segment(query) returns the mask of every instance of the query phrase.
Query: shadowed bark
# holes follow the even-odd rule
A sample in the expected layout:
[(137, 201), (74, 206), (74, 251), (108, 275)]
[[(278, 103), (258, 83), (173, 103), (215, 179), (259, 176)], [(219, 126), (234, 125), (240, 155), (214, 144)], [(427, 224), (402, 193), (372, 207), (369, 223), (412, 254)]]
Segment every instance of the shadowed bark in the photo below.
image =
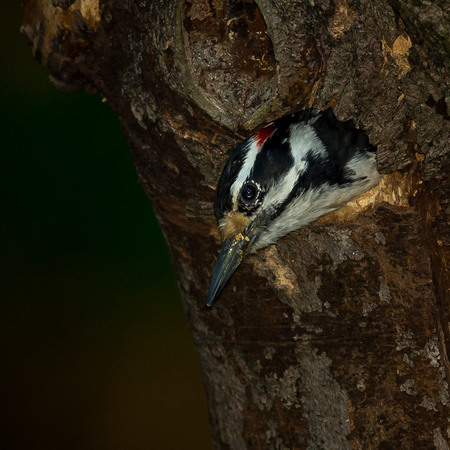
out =
[[(222, 449), (265, 448), (355, 449), (448, 448), (449, 304), (450, 187), (449, 183), (450, 19), (448, 1), (396, 0), (256, 0), (75, 0), (26, 0), (23, 31), (30, 40), (35, 57), (50, 69), (51, 79), (59, 89), (100, 92), (120, 116), (141, 183), (151, 201), (169, 245), (203, 373), (215, 446)], [(212, 207), (215, 186), (229, 149), (264, 123), (289, 112), (310, 106), (321, 108), (333, 107), (340, 120), (352, 119), (378, 147), (377, 162), (384, 179), (380, 186), (307, 228), (295, 232), (243, 262), (212, 311), (205, 310), (204, 302), (220, 242)]]

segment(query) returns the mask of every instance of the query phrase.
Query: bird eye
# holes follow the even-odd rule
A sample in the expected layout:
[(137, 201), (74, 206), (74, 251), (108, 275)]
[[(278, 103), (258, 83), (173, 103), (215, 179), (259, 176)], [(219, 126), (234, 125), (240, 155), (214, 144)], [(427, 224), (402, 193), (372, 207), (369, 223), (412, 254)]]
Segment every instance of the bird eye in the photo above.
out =
[(241, 197), (244, 202), (251, 202), (256, 198), (258, 191), (257, 187), (253, 184), (251, 183), (247, 183), (245, 184), (244, 184), (241, 190)]

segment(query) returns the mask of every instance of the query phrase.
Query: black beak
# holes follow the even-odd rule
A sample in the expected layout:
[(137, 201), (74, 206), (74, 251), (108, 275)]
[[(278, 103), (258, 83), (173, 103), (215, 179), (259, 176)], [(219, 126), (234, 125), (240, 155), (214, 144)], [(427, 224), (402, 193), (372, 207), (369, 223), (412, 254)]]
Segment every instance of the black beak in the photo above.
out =
[(216, 264), (206, 302), (206, 305), (210, 308), (217, 299), (230, 278), (246, 254), (248, 250), (251, 240), (249, 237), (239, 233), (238, 235), (224, 241)]

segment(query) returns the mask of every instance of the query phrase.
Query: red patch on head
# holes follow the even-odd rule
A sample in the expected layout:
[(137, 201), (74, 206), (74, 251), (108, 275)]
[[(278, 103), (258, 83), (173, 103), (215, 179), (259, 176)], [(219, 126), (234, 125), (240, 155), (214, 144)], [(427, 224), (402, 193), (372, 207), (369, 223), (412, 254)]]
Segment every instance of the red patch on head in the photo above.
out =
[(260, 151), (265, 141), (272, 135), (275, 130), (275, 126), (271, 124), (267, 126), (258, 131), (255, 135), (256, 144), (258, 148), (258, 151)]

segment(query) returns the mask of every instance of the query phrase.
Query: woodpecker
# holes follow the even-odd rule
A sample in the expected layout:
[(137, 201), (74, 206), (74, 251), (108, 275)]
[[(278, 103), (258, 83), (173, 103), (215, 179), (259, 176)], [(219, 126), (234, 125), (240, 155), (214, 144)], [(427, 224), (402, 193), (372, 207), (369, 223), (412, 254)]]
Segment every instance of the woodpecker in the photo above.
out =
[(281, 237), (293, 231), (306, 226), (320, 217), (338, 208), (353, 198), (377, 185), (380, 179), (375, 160), (376, 147), (370, 144), (365, 132), (354, 127), (353, 123), (338, 121), (332, 110), (307, 109), (280, 118), (265, 126), (240, 144), (232, 151), (219, 180), (215, 195), (214, 210), (223, 242), (215, 268), (206, 302), (207, 307), (211, 307), (240, 263), (248, 252), (254, 252), (277, 241)]

